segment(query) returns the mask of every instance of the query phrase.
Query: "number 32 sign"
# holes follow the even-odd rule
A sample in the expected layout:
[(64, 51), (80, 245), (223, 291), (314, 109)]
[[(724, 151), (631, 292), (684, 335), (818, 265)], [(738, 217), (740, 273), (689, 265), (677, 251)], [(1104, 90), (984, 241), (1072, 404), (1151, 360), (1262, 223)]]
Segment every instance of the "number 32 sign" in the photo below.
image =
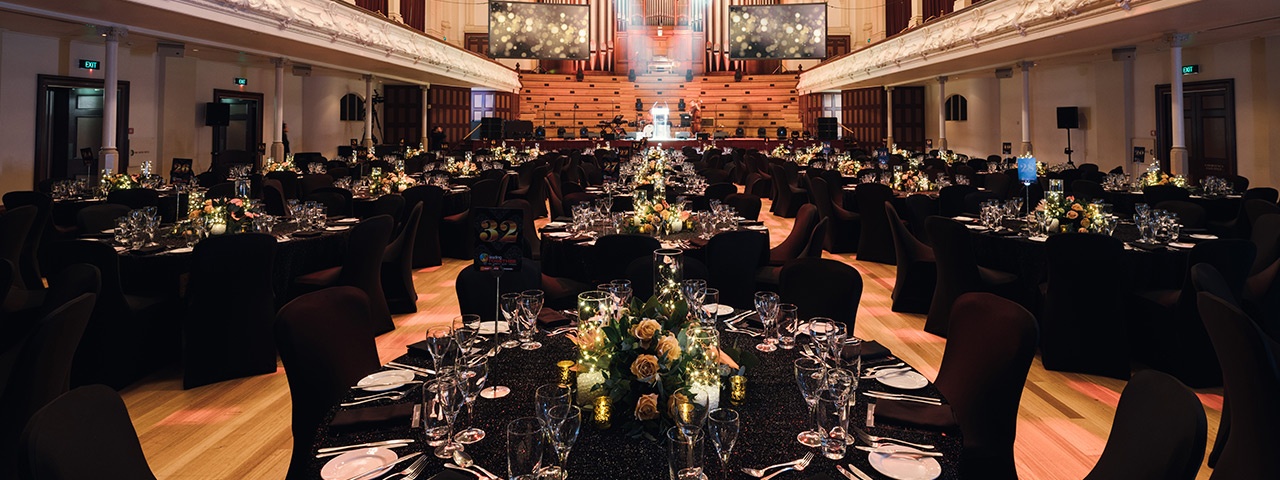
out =
[(484, 208), (472, 208), (471, 213), (473, 230), (475, 234), (476, 243), (474, 264), (482, 271), (519, 271), (523, 254), (521, 240), (523, 232), (523, 211), (518, 209)]

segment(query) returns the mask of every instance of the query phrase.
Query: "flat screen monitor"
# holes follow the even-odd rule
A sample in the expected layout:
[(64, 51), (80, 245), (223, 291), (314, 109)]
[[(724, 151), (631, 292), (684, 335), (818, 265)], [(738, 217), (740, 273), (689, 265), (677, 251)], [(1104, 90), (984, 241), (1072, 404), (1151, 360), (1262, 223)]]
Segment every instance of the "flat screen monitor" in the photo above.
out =
[(826, 57), (826, 3), (756, 6), (729, 6), (729, 53), (731, 58), (744, 60), (755, 59), (820, 59)]
[(490, 1), (489, 6), (489, 57), (495, 58), (573, 60), (588, 60), (589, 54), (590, 6), (583, 4), (560, 4)]

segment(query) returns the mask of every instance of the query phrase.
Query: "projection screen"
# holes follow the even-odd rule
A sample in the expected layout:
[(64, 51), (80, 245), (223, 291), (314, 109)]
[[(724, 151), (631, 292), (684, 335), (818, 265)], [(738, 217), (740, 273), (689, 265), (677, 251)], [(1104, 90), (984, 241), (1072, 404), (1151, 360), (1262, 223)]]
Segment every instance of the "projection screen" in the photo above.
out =
[(759, 59), (820, 59), (826, 57), (826, 3), (756, 6), (729, 6), (729, 58), (742, 60)]
[(489, 5), (489, 57), (494, 58), (513, 58), (571, 60), (589, 60), (589, 40), (590, 16), (589, 5), (532, 3), (518, 2), (492, 1)]

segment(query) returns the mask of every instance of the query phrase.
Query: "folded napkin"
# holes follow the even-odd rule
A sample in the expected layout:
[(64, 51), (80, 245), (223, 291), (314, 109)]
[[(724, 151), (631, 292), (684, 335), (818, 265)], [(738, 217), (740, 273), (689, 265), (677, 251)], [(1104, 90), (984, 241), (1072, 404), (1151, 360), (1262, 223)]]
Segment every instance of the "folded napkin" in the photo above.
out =
[(571, 319), (565, 315), (555, 310), (547, 308), (543, 308), (540, 312), (537, 319), (538, 325), (545, 329), (552, 329), (571, 325)]
[(594, 237), (584, 234), (577, 234), (572, 236), (564, 238), (563, 241), (575, 243), (588, 241), (590, 240), (594, 240)]
[(158, 253), (166, 250), (166, 247), (159, 245), (150, 245), (137, 249), (129, 251), (135, 255), (148, 255)]
[(949, 431), (959, 429), (950, 405), (933, 405), (916, 402), (901, 401), (885, 399), (875, 399), (875, 417), (877, 422), (924, 429)]
[(389, 405), (341, 410), (335, 414), (330, 426), (336, 428), (368, 428), (380, 424), (401, 421), (408, 424), (413, 412), (414, 402)]
[(753, 220), (742, 220), (737, 222), (739, 226), (755, 226), (764, 225), (763, 221)]
[[(892, 355), (891, 351), (882, 345), (872, 339), (871, 341), (863, 341), (861, 347), (861, 357), (863, 362), (874, 361), (880, 360)], [(841, 355), (847, 360), (852, 360), (853, 350), (852, 346), (846, 345)]]
[(305, 238), (321, 236), (324, 233), (320, 231), (296, 231), (289, 236), (300, 238)]
[(408, 353), (426, 358), (430, 358), (431, 356), (426, 340), (422, 340), (408, 345), (407, 344)]

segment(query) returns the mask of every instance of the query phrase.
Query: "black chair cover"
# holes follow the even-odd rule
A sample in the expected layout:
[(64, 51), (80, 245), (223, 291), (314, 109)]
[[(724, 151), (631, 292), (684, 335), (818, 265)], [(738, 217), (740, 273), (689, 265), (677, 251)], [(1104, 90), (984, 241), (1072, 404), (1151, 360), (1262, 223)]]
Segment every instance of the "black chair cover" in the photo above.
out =
[(281, 192), (286, 199), (295, 199), (300, 198), (299, 192), (301, 181), (299, 175), (293, 172), (285, 171), (266, 172), (265, 177), (280, 182), (281, 188)]
[(301, 291), (306, 291), (335, 286), (354, 286), (364, 291), (369, 298), (371, 323), (369, 327), (370, 331), (378, 335), (394, 330), (395, 326), (392, 320), (381, 282), (382, 260), (394, 226), (393, 217), (380, 215), (362, 221), (352, 228), (349, 236), (343, 265), (306, 274), (295, 278), (293, 283)]
[(386, 194), (367, 204), (367, 210), (356, 212), (356, 216), (363, 218), (367, 218), (380, 215), (388, 215), (398, 220), (402, 215), (402, 211), (405, 209), (406, 203), (405, 199), (402, 195), (396, 194)]
[(1048, 265), (1048, 281), (1040, 323), (1042, 361), (1048, 370), (1100, 375), (1127, 380), (1130, 370), (1125, 338), (1128, 330), (1123, 301), (1126, 274), (1123, 242), (1113, 237), (1096, 234), (1067, 233), (1050, 236), (1046, 243), (1046, 257)]
[(32, 191), (13, 191), (4, 194), (2, 201), (7, 211), (23, 206), (33, 206), (37, 208), (37, 214), (27, 235), (17, 265), (22, 283), (29, 288), (36, 289), (40, 288), (42, 276), (39, 259), (39, 251), (43, 244), (47, 234), (52, 234), (54, 229), (51, 218), (52, 212), (52, 199), (48, 194)]
[(947, 218), (958, 216), (967, 212), (965, 204), (965, 198), (970, 194), (978, 192), (977, 188), (971, 185), (960, 185), (958, 184), (945, 187), (939, 190), (938, 199), (938, 211), (936, 214)]
[(889, 218), (885, 216), (884, 204), (892, 200), (894, 196), (893, 191), (887, 186), (876, 183), (872, 184), (860, 184), (854, 192), (854, 196), (861, 219), (861, 229), (856, 258), (860, 261), (868, 261), (891, 265), (896, 263), (893, 240), (890, 231)]
[(1078, 199), (1084, 201), (1095, 199), (1104, 199), (1105, 192), (1101, 185), (1097, 182), (1090, 180), (1075, 180), (1070, 186), (1072, 194)]
[(289, 215), (285, 196), (276, 185), (271, 184), (270, 180), (263, 186), (263, 198), (264, 208), (267, 214), (280, 217), (284, 217)]
[(796, 305), (800, 318), (826, 317), (845, 324), (849, 332), (853, 331), (856, 321), (857, 312), (863, 288), (863, 281), (859, 273), (855, 268), (837, 260), (814, 258), (805, 258), (788, 262), (781, 270), (779, 280), (779, 295), (782, 301)]
[(499, 204), (499, 198), (502, 193), (499, 188), (500, 184), (499, 180), (489, 179), (484, 179), (476, 182), (470, 186), (471, 201), (470, 205), (473, 207), (497, 207)]
[(384, 252), (381, 271), (382, 283), (387, 300), (389, 310), (393, 313), (413, 313), (417, 311), (416, 302), (418, 297), (413, 280), (413, 249), (421, 220), (423, 204), (418, 202), (411, 210), (399, 233), (387, 246)]
[(905, 199), (905, 204), (907, 208), (907, 212), (898, 212), (908, 214), (906, 218), (910, 232), (922, 243), (926, 245), (930, 244), (925, 227), (925, 220), (930, 216), (936, 216), (940, 215), (939, 199), (923, 194), (912, 194)]
[(618, 235), (605, 235), (596, 240), (594, 263), (590, 264), (592, 280), (598, 283), (626, 277), (626, 267), (637, 258), (652, 257), (654, 251), (661, 248), (660, 242), (655, 238), (647, 235), (625, 234)]
[(526, 290), (542, 288), (542, 274), (538, 263), (528, 259), (522, 259), (520, 272), (504, 272), (499, 280), (492, 272), (482, 272), (474, 265), (468, 265), (460, 271), (455, 283), (455, 291), (459, 303), (460, 313), (479, 315), (483, 321), (493, 321), (496, 313), (498, 292), (497, 287), (501, 286), (501, 293), (519, 293)]
[(1190, 197), (1189, 192), (1184, 188), (1173, 185), (1152, 185), (1143, 188), (1144, 197), (1143, 201), (1149, 205), (1157, 205), (1164, 201), (1173, 200), (1184, 200)]
[(106, 199), (107, 203), (121, 204), (127, 206), (132, 209), (141, 209), (147, 207), (158, 207), (159, 201), (158, 193), (155, 189), (141, 188), (130, 188), (132, 189), (115, 190), (108, 193)]
[(1280, 213), (1261, 216), (1254, 227), (1252, 240), (1259, 252), (1246, 282), (1244, 297), (1247, 309), (1253, 318), (1261, 322), (1265, 331), (1274, 338), (1280, 338), (1280, 282), (1275, 281), (1280, 275)]
[(14, 285), (21, 288), (38, 289), (40, 284), (26, 285), (21, 274), (25, 249), (32, 230), (44, 227), (34, 224), (39, 216), (39, 208), (29, 205), (8, 210), (0, 217), (0, 260), (7, 260), (19, 269), (19, 275), (15, 278)]
[(1199, 229), (1203, 229), (1207, 227), (1207, 213), (1204, 207), (1188, 201), (1182, 200), (1169, 200), (1153, 205), (1158, 209), (1166, 210), (1178, 216), (1179, 222), (1184, 228)]
[(19, 454), (21, 467), (18, 473), (21, 477), (39, 480), (71, 480), (97, 478), (152, 480), (156, 478), (148, 465), (125, 404), (116, 392), (102, 385), (93, 385), (74, 389), (58, 397), (33, 415), (22, 434)]
[(299, 183), (298, 198), (303, 198), (315, 191), (321, 188), (333, 187), (335, 177), (328, 174), (304, 174), (301, 178)]
[[(981, 212), (981, 204), (988, 200), (1000, 200), (1004, 198), (994, 191), (989, 190), (985, 191), (980, 191), (971, 193), (965, 196), (964, 200), (965, 210), (964, 214), (976, 216)], [(996, 176), (1003, 177), (1003, 174), (995, 174)]]
[(946, 338), (949, 328), (952, 305), (961, 294), (974, 291), (999, 291), (1011, 286), (1016, 279), (1014, 275), (978, 267), (968, 230), (965, 226), (955, 221), (941, 217), (931, 217), (926, 220), (926, 228), (932, 241), (937, 271), (937, 282), (924, 330)]
[(814, 229), (819, 220), (819, 214), (816, 207), (812, 204), (805, 204), (798, 210), (791, 230), (785, 239), (775, 247), (770, 249), (768, 266), (780, 266), (791, 260), (798, 259), (802, 251), (807, 248)]
[(723, 202), (733, 208), (743, 218), (754, 221), (758, 219), (762, 204), (761, 198), (755, 195), (749, 194), (729, 194)]
[(857, 213), (846, 211), (831, 195), (831, 186), (824, 178), (814, 178), (809, 181), (814, 202), (818, 209), (820, 217), (829, 221), (823, 248), (832, 253), (851, 253), (857, 251), (860, 234), (860, 228), (861, 216)]
[(768, 236), (755, 231), (742, 230), (718, 233), (709, 240), (705, 248), (708, 273), (708, 286), (720, 290), (720, 302), (738, 308), (754, 308), (755, 279), (757, 271), (767, 261), (768, 243)]
[[(1243, 197), (1244, 200), (1257, 199), (1267, 201), (1271, 203), (1277, 203), (1278, 197), (1280, 197), (1280, 191), (1272, 187), (1255, 187), (1244, 190)], [(1239, 186), (1237, 185), (1237, 191), (1239, 191)]]
[(786, 218), (793, 218), (802, 204), (807, 201), (807, 191), (790, 182), (783, 166), (774, 164), (769, 167), (773, 177), (774, 200), (771, 206), (771, 211), (777, 215)]
[(1249, 224), (1252, 225), (1258, 221), (1258, 219), (1264, 215), (1280, 213), (1280, 206), (1275, 203), (1257, 199), (1250, 199), (1244, 201), (1243, 207), (1249, 220)]
[(723, 201), (728, 195), (737, 193), (737, 188), (735, 184), (725, 182), (727, 183), (716, 183), (708, 185), (704, 190), (703, 196), (708, 199), (714, 199)]
[(312, 451), (317, 430), (331, 407), (345, 398), (350, 386), (379, 368), (379, 358), (370, 325), (368, 296), (357, 287), (334, 287), (300, 296), (280, 309), (274, 329), (276, 342), (289, 384), (292, 407), (292, 426), (293, 450), (287, 480), (309, 480)]
[(272, 269), (276, 248), (276, 239), (268, 234), (249, 233), (245, 234), (213, 236), (198, 243), (194, 248), (187, 295), (187, 312), (183, 320), (183, 387), (188, 389), (232, 379), (276, 372), (276, 354), (272, 331), (275, 309), (275, 296), (272, 289)]
[(352, 204), (353, 196), (351, 191), (337, 187), (323, 187), (315, 190), (303, 197), (303, 201), (314, 201), (319, 202), (325, 205), (327, 209), (327, 215), (330, 217), (343, 217), (352, 216)]
[[(543, 217), (547, 215), (546, 204), (547, 197), (546, 184), (543, 180), (551, 169), (548, 165), (540, 165), (532, 169), (530, 176), (530, 180), (525, 188), (520, 188), (508, 193), (507, 199), (522, 199), (530, 203), (535, 215), (539, 218)], [(521, 184), (525, 183), (522, 175)]]
[(77, 212), (77, 224), (82, 234), (92, 234), (115, 228), (117, 224), (117, 219), (128, 214), (130, 207), (123, 205), (106, 203), (108, 204), (92, 205), (84, 208)]
[(964, 436), (964, 450), (959, 477), (981, 479), (1017, 479), (1013, 450), (1020, 399), (1030, 365), (1036, 350), (1038, 334), (1034, 316), (1016, 303), (986, 292), (973, 292), (961, 295), (956, 300), (950, 317), (952, 325), (935, 384), (949, 403)]
[(884, 207), (894, 243), (897, 269), (896, 278), (891, 295), (891, 310), (896, 312), (928, 314), (937, 281), (937, 267), (932, 248), (919, 241), (898, 218), (898, 214), (890, 202), (885, 202)]
[(800, 258), (822, 258), (823, 244), (826, 238), (829, 223), (828, 219), (822, 219), (814, 226), (809, 238), (808, 243), (800, 253)]
[(1195, 478), (1203, 459), (1207, 427), (1204, 409), (1194, 392), (1169, 375), (1153, 370), (1146, 370), (1134, 374), (1122, 393), (1104, 451), (1085, 480), (1191, 480)]
[[(986, 175), (984, 181), (984, 187), (986, 191), (995, 194), (993, 198), (1002, 199), (1009, 198), (1014, 188), (1016, 182), (1014, 178), (1004, 173), (998, 172)], [(1071, 182), (1063, 182), (1069, 184)]]
[(422, 218), (419, 224), (419, 229), (413, 245), (413, 268), (424, 268), (442, 265), (439, 231), (442, 213), (444, 191), (441, 187), (430, 185), (418, 185), (405, 190), (402, 194), (406, 201), (405, 208), (411, 209), (418, 204), (423, 204)]

